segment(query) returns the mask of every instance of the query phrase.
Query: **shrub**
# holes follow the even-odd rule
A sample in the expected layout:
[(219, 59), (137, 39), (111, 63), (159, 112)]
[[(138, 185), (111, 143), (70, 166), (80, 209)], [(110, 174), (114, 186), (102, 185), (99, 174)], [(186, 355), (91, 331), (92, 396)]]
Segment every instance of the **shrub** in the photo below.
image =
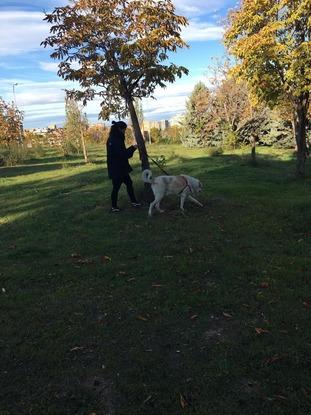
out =
[(205, 148), (207, 149), (205, 150), (208, 155), (212, 157), (214, 156), (218, 156), (223, 154), (223, 148), (221, 147), (207, 147), (209, 148)]
[(237, 133), (227, 128), (224, 131), (223, 136), (224, 134), (223, 145), (224, 147), (230, 149), (234, 149), (237, 147), (238, 143), (238, 137)]
[(174, 125), (167, 128), (167, 129), (162, 132), (162, 137), (161, 142), (165, 144), (177, 144), (181, 143), (181, 138), (182, 128), (183, 127)]
[(80, 146), (78, 142), (77, 141), (69, 140), (65, 140), (62, 145), (64, 156), (67, 156), (80, 154)]
[(155, 127), (152, 127), (150, 130), (151, 142), (156, 143), (160, 143), (162, 139), (162, 135), (161, 130)]
[(1, 164), (5, 166), (13, 166), (21, 163), (30, 158), (31, 158), (31, 154), (29, 149), (23, 145), (19, 144), (13, 144), (8, 147), (4, 146), (0, 148), (0, 156)]

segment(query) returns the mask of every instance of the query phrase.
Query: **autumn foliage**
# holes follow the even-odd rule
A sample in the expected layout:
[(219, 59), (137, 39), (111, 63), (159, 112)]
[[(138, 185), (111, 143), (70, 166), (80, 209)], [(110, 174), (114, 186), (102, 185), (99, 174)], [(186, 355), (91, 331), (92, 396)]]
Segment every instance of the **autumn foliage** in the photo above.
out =
[(9, 148), (12, 144), (22, 143), (22, 130), (23, 114), (13, 103), (11, 104), (6, 102), (0, 97), (0, 143)]
[(237, 58), (237, 64), (234, 71), (236, 75), (245, 81), (252, 93), (253, 99), (258, 102), (263, 102), (272, 107), (289, 103), (291, 110), (297, 146), (298, 161), (297, 166), (297, 173), (303, 176), (307, 151), (306, 136), (307, 115), (308, 111), (311, 86), (311, 56), (310, 52), (311, 46), (311, 0), (277, 0), (273, 1), (263, 0), (242, 0), (240, 9), (230, 12), (225, 39), (229, 52)]
[(84, 103), (97, 97), (101, 99), (101, 118), (106, 119), (115, 114), (122, 118), (129, 112), (131, 117), (136, 140), (139, 147), (143, 168), (148, 167), (148, 160), (134, 105), (135, 98), (151, 97), (157, 85), (164, 87), (166, 82), (174, 82), (175, 78), (187, 73), (187, 68), (168, 62), (168, 53), (186, 46), (180, 35), (181, 28), (187, 24), (186, 18), (176, 15), (174, 6), (171, 0), (74, 0), (69, 6), (55, 8), (52, 13), (46, 15), (45, 20), (51, 24), (50, 35), (42, 44), (54, 48), (51, 57), (60, 61), (58, 74), (66, 80), (78, 81), (81, 89), (69, 91), (69, 96)]

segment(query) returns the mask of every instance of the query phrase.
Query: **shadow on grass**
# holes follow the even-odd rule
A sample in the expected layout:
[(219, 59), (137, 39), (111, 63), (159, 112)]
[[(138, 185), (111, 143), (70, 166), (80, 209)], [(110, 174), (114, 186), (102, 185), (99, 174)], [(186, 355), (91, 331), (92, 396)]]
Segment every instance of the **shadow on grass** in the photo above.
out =
[[(290, 237), (293, 224), (306, 223), (309, 213), (305, 207), (310, 200), (309, 192), (305, 185), (292, 179), (292, 162), (266, 157), (262, 159), (266, 167), (251, 168), (242, 157), (225, 155), (220, 157), (178, 158), (169, 159), (168, 169), (175, 174), (186, 173), (201, 179), (207, 194), (207, 209), (192, 208), (188, 216), (181, 216), (177, 208), (148, 221), (146, 208), (135, 210), (128, 208), (117, 217), (109, 213), (111, 184), (104, 169), (96, 166), (75, 167), (77, 173), (55, 178), (45, 177), (42, 169), (42, 179), (19, 183), (12, 180), (2, 191), (0, 208), (4, 219), (0, 245), (2, 310), (6, 313), (3, 328), (2, 358), (0, 364), (2, 389), (5, 399), (2, 410), (14, 414), (48, 414), (74, 413), (171, 414), (180, 414), (180, 402), (187, 402), (191, 412), (220, 414), (260, 413), (264, 394), (275, 395), (286, 392), (288, 414), (295, 413), (298, 399), (296, 390), (290, 396), (293, 379), (297, 390), (305, 385), (303, 319), (298, 312), (298, 303), (292, 308), (287, 301), (293, 294), (292, 286), (296, 287), (299, 303), (304, 281), (292, 264), (291, 251), (295, 252), (295, 261), (301, 261), (309, 250), (303, 241), (297, 244), (304, 236), (294, 234), (286, 247), (283, 240)], [(277, 360), (275, 372), (263, 361), (278, 354), (281, 341), (285, 362)], [(241, 394), (240, 388), (245, 384), (263, 384), (261, 391)], [(252, 328), (275, 324), (266, 335), (257, 336)], [(133, 176), (137, 191), (143, 188), (138, 165)], [(275, 401), (265, 399), (265, 413), (275, 413)], [(263, 277), (271, 288), (256, 290)], [(127, 207), (127, 195), (122, 189), (120, 203)], [(294, 331), (295, 337), (279, 333), (280, 328)], [(219, 194), (224, 196), (208, 206), (209, 198)], [(22, 171), (15, 167), (13, 177)], [(284, 314), (290, 327), (284, 326)]]
[[(282, 197), (279, 186), (289, 184), (292, 192), (294, 186), (301, 182), (294, 177), (294, 160), (286, 161), (264, 155), (258, 156), (259, 162), (257, 167), (250, 166), (247, 157), (235, 155), (222, 155), (215, 157), (198, 157), (194, 159), (182, 157), (173, 157), (168, 159), (168, 165), (166, 169), (172, 174), (186, 173), (198, 178), (202, 181), (208, 200), (216, 193), (216, 200), (221, 192), (232, 198), (243, 198), (245, 188), (250, 189), (250, 194), (268, 198), (277, 193)], [(84, 200), (79, 200), (79, 190), (82, 194), (89, 193), (88, 199), (94, 198), (97, 202), (106, 200), (106, 206), (108, 211), (110, 204), (111, 181), (107, 178), (107, 168), (93, 168), (84, 172), (78, 172), (80, 167), (87, 168), (98, 165), (103, 165), (103, 160), (98, 160), (86, 166), (83, 162), (74, 162), (76, 158), (72, 158), (68, 167), (77, 168), (77, 173), (66, 177), (66, 169), (63, 169), (65, 177), (58, 179), (49, 178), (27, 182), (27, 186), (23, 183), (11, 183), (3, 194), (6, 199), (2, 209), (9, 208), (5, 214), (26, 213), (31, 214), (31, 209), (41, 209), (45, 206), (45, 216), (48, 217), (48, 210), (56, 211), (65, 204), (68, 215), (72, 206), (76, 212), (80, 202), (83, 207)], [(2, 177), (12, 177), (23, 175), (47, 172), (62, 168), (62, 164), (57, 162), (53, 163), (41, 163), (39, 159), (37, 164), (26, 165), (0, 169)], [(144, 196), (144, 189), (140, 176), (139, 167), (136, 162), (133, 178), (137, 194)], [(154, 175), (157, 175), (158, 168), (154, 167)], [(21, 200), (16, 204), (16, 194)], [(74, 199), (74, 207), (72, 204), (71, 195)], [(148, 195), (148, 203), (151, 196)]]

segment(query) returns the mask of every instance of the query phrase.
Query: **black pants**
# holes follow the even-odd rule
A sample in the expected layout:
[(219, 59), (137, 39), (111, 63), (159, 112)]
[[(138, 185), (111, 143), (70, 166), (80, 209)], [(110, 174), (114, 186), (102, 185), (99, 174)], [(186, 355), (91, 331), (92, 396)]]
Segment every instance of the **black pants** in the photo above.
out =
[(132, 181), (129, 175), (129, 174), (125, 176), (120, 178), (114, 179), (112, 179), (113, 189), (111, 195), (112, 208), (116, 208), (117, 207), (118, 195), (119, 190), (123, 182), (126, 186), (128, 195), (131, 201), (131, 202), (135, 203), (137, 202), (135, 196)]

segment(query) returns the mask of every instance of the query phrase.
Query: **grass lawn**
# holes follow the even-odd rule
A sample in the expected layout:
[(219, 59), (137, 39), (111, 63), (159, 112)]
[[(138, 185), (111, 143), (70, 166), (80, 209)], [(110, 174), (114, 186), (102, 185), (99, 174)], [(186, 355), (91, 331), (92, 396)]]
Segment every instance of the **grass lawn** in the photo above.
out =
[[(147, 218), (147, 205), (135, 210), (130, 207), (123, 188), (119, 205), (125, 209), (121, 214), (109, 214), (111, 184), (107, 177), (103, 146), (91, 148), (92, 164), (84, 165), (81, 158), (66, 160), (50, 149), (42, 158), (28, 161), (25, 165), (0, 169), (0, 308), (1, 314), (0, 415), (141, 415), (165, 415), (186, 414), (207, 415), (274, 414), (302, 415), (311, 413), (310, 263), (311, 245), (311, 180), (297, 181), (294, 176), (295, 162), (290, 153), (260, 150), (258, 168), (251, 167), (243, 150), (210, 158), (204, 150), (191, 150), (176, 146), (161, 147), (150, 146), (150, 156), (165, 154), (168, 162), (166, 168), (171, 174), (185, 173), (198, 177), (204, 183), (204, 192), (197, 198), (206, 204), (203, 209), (187, 203), (187, 214), (183, 217), (173, 196), (162, 203), (167, 212)], [(134, 168), (133, 178), (138, 194), (142, 191), (138, 155), (131, 161)]]

